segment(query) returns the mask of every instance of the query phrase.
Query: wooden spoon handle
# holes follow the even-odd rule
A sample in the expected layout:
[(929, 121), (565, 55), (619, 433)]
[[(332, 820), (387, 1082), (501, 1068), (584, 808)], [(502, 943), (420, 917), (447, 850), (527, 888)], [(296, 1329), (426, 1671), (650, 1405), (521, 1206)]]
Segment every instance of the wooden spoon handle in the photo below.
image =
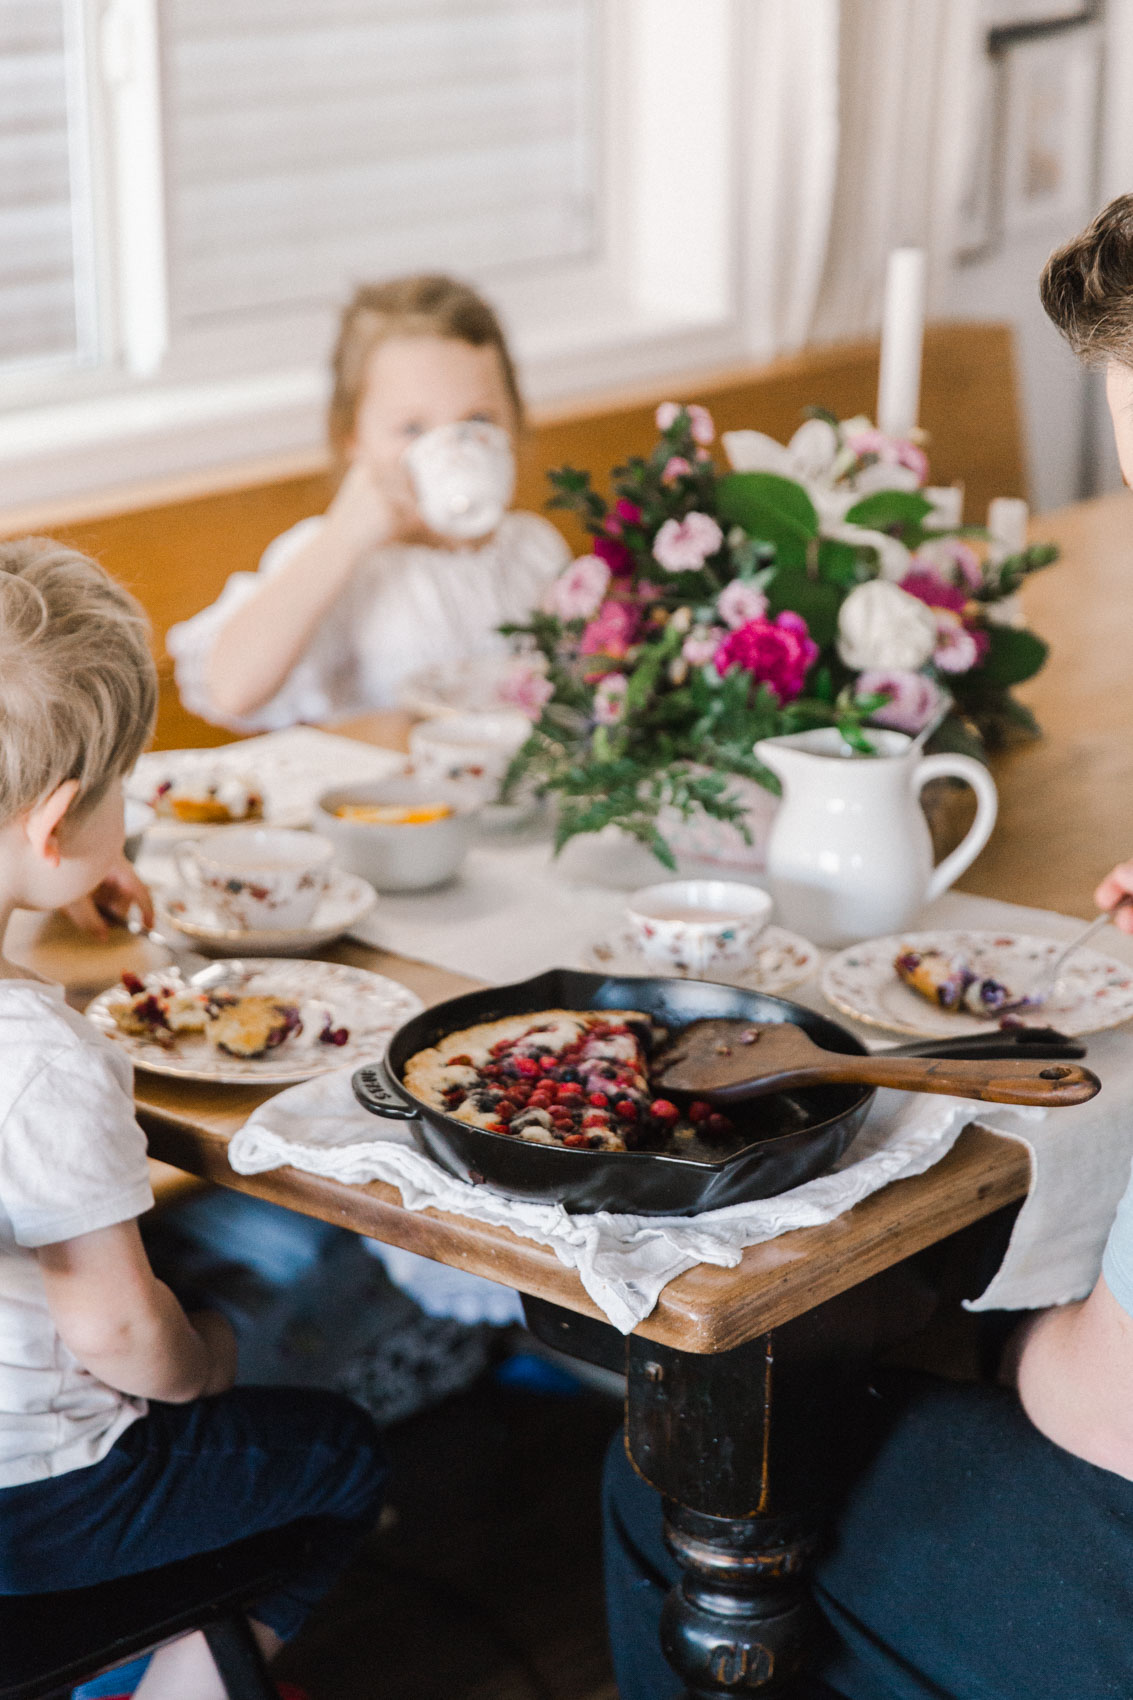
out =
[(1102, 1083), (1091, 1071), (1073, 1062), (1032, 1059), (1004, 1060), (908, 1059), (875, 1054), (868, 1057), (831, 1057), (829, 1066), (824, 1062), (821, 1073), (824, 1080), (945, 1094), (987, 1101), (1054, 1107), (1084, 1103), (1096, 1095)]

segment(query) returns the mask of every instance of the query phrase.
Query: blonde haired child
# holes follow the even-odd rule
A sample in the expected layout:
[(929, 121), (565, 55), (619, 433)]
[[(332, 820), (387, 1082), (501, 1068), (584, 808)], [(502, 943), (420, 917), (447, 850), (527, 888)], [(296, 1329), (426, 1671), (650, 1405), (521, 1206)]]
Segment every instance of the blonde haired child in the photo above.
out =
[[(334, 1579), (350, 1546), (378, 1514), (383, 1470), (372, 1425), (353, 1404), (335, 1395), (275, 1388), (234, 1388), (236, 1344), (226, 1320), (210, 1312), (188, 1315), (149, 1268), (136, 1218), (152, 1204), (144, 1136), (134, 1117), (131, 1070), (121, 1052), (65, 1004), (60, 989), (0, 958), (0, 1593), (37, 1595), (141, 1571), (278, 1527), (281, 1554), (288, 1553), (288, 1525), (307, 1517), (321, 1533), (274, 1595), (257, 1607), (255, 1628), (268, 1651), (290, 1634)], [(0, 936), (15, 907), (52, 909), (79, 901), (119, 866), (123, 845), (122, 779), (150, 734), (157, 694), (145, 619), (138, 605), (92, 561), (42, 538), (0, 545)], [(146, 1700), (209, 1700), (224, 1693), (202, 1638), (195, 1634), (157, 1652), (137, 1691)]]
[(269, 545), (256, 574), (234, 573), (217, 602), (167, 635), (183, 701), (192, 712), (239, 730), (274, 730), (298, 722), (333, 720), (394, 704), (403, 678), (429, 664), (445, 665), (503, 647), (496, 627), (527, 615), (570, 556), (555, 527), (537, 515), (511, 510), (487, 541), (462, 546), (431, 533), (418, 512), (403, 457), (412, 441), (438, 426), (480, 420), (504, 429), (514, 441), (522, 427), (522, 404), (512, 361), (494, 310), (468, 286), (443, 276), (417, 276), (360, 288), (344, 313), (334, 359), (328, 434), (342, 480), (326, 514), (300, 522)]

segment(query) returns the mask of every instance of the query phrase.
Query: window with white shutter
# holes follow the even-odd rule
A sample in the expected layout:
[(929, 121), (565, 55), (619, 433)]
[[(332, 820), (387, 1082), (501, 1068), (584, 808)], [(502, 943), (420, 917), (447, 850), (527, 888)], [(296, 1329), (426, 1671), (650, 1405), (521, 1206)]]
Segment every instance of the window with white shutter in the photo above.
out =
[(171, 323), (174, 341), (180, 328), (341, 301), (356, 281), (424, 269), (448, 270), (487, 281), (517, 270), (545, 269), (592, 258), (600, 241), (596, 0), (252, 0), (167, 0), (162, 9)]
[(80, 8), (66, 0), (0, 0), (0, 368), (77, 364), (93, 356), (95, 312), (82, 78), (79, 62)]

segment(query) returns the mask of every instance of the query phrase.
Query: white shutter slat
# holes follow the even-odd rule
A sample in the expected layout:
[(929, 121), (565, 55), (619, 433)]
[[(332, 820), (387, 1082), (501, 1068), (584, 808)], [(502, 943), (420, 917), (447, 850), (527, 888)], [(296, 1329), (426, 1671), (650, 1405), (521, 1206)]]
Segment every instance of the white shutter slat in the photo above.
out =
[(595, 248), (598, 159), (592, 122), (596, 0), (326, 0), (316, 8), (300, 0), (170, 0), (163, 12), (172, 308), (176, 325), (214, 323), (229, 315), (337, 302), (357, 279), (420, 269), (449, 269), (490, 279), (505, 268), (550, 266), (587, 257)]
[(75, 221), (79, 211), (73, 204), (65, 0), (0, 0), (0, 365), (80, 359)]

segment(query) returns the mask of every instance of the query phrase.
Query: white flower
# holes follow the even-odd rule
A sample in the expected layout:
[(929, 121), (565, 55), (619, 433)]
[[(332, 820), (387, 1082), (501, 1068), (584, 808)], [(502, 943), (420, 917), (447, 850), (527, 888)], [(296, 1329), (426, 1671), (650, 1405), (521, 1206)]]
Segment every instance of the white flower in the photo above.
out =
[(723, 534), (717, 522), (711, 516), (693, 510), (680, 520), (673, 518), (665, 521), (659, 529), (653, 541), (653, 557), (666, 571), (675, 572), (699, 570), (707, 559), (719, 550), (723, 542)]
[(620, 673), (612, 673), (605, 676), (599, 683), (595, 691), (593, 702), (594, 716), (598, 724), (607, 726), (617, 724), (624, 716), (628, 679)]
[(813, 418), (799, 428), (786, 446), (765, 433), (753, 430), (743, 430), (723, 433), (721, 440), (730, 465), (736, 472), (763, 471), (805, 483), (830, 481), (838, 447), (838, 434), (828, 421)]
[(937, 625), (935, 611), (894, 584), (881, 579), (863, 583), (850, 592), (841, 606), (838, 621), (837, 651), (844, 664), (853, 669), (895, 669), (915, 671), (931, 658), (937, 645)]
[(935, 666), (944, 673), (963, 673), (968, 671), (978, 662), (980, 653), (975, 637), (964, 625), (960, 615), (950, 610), (938, 608), (934, 610), (937, 623), (937, 644), (933, 657)]

